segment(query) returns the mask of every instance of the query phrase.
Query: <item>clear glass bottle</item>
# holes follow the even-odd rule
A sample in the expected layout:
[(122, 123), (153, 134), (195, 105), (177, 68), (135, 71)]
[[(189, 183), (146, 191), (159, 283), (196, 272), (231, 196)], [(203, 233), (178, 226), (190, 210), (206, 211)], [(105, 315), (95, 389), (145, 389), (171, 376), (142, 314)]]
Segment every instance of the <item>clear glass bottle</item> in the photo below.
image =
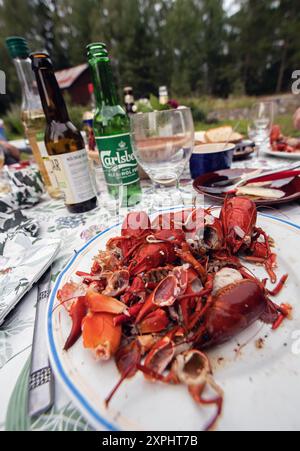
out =
[(133, 92), (133, 88), (131, 87), (125, 87), (124, 90), (124, 103), (126, 112), (129, 116), (135, 114), (137, 111), (137, 106), (136, 108)]
[(168, 91), (166, 86), (162, 86), (160, 87), (159, 88), (159, 102), (161, 105), (165, 105), (168, 104), (169, 98)]
[(94, 129), (95, 137), (106, 180), (110, 194), (116, 198), (119, 194), (117, 187), (121, 181), (116, 179), (116, 166), (123, 185), (125, 188), (126, 198), (123, 199), (123, 205), (130, 206), (137, 204), (141, 198), (141, 193), (140, 182), (137, 163), (132, 151), (130, 133), (130, 120), (122, 106), (120, 104), (117, 96), (112, 74), (110, 61), (106, 49), (102, 43), (96, 43), (88, 45), (88, 60), (91, 72), (96, 102), (96, 109), (94, 119)]
[(59, 186), (64, 195), (66, 206), (71, 213), (82, 213), (91, 210), (97, 206), (97, 199), (92, 184), (91, 177), (89, 171), (87, 153), (82, 135), (70, 120), (64, 99), (55, 76), (52, 63), (48, 55), (44, 53), (31, 54), (32, 68), (35, 74), (39, 93), (46, 119), (45, 142), (46, 148), (51, 160)]
[(31, 68), (31, 61), (29, 57), (29, 49), (26, 40), (20, 37), (10, 37), (6, 39), (6, 44), (10, 54), (14, 62), (22, 91), (21, 117), (25, 132), (27, 138), (31, 147), (33, 155), (38, 167), (47, 191), (52, 198), (61, 198), (62, 194), (59, 188), (55, 174), (44, 143), (44, 133), (46, 125), (45, 117), (41, 103), (34, 75)]

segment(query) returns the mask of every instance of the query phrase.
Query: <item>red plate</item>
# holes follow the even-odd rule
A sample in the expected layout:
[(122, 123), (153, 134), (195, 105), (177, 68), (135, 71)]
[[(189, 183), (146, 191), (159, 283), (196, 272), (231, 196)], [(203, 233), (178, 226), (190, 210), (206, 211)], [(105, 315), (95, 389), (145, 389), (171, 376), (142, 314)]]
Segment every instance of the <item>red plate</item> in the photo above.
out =
[[(246, 173), (252, 172), (256, 169), (250, 168), (252, 169), (231, 169), (218, 171), (200, 176), (194, 181), (193, 186), (196, 191), (201, 194), (206, 196), (210, 199), (220, 202), (222, 202), (227, 195), (224, 193), (214, 194), (205, 192), (202, 187), (211, 187), (211, 185), (219, 181), (224, 181), (238, 177)], [(255, 200), (256, 205), (276, 205), (294, 201), (300, 198), (300, 176), (286, 179), (286, 183), (278, 187), (278, 180), (273, 182), (270, 186), (272, 188), (277, 188), (284, 192), (285, 196), (279, 199), (269, 199)], [(226, 189), (230, 189), (230, 187), (226, 187)], [(282, 183), (281, 179), (280, 183)]]

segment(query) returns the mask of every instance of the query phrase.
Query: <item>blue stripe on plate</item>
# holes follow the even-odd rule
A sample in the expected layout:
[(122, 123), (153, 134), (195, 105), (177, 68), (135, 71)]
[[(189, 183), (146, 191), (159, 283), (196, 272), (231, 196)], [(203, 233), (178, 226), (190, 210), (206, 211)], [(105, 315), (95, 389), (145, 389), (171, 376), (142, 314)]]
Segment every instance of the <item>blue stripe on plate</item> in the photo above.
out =
[(47, 315), (47, 322), (48, 338), (51, 355), (50, 356), (55, 365), (61, 379), (77, 400), (88, 413), (92, 417), (99, 423), (101, 424), (109, 430), (114, 431), (118, 430), (115, 426), (107, 421), (97, 413), (82, 394), (77, 389), (65, 372), (56, 349), (54, 340), (52, 324), (52, 318), (53, 306), (55, 301), (58, 288), (64, 275), (82, 252), (91, 244), (101, 236), (113, 229), (118, 227), (121, 224), (117, 224), (107, 229), (96, 236), (83, 246), (72, 258), (60, 274), (56, 282), (50, 298)]
[(300, 230), (300, 225), (291, 222), (274, 216), (261, 213), (259, 213), (259, 217), (260, 216), (275, 220), (276, 221), (289, 225), (295, 228)]
[[(75, 398), (77, 399), (77, 401), (94, 420), (108, 429), (108, 430), (115, 431), (119, 430), (112, 424), (106, 420), (96, 412), (87, 400), (77, 389), (65, 372), (58, 355), (54, 341), (52, 325), (52, 313), (57, 291), (63, 276), (81, 253), (97, 239), (111, 230), (121, 225), (117, 224), (105, 230), (92, 239), (81, 248), (73, 257), (59, 276), (55, 284), (50, 300), (47, 316), (47, 322), (48, 338), (52, 361), (53, 361), (61, 379)], [(289, 221), (272, 216), (260, 213), (259, 215), (288, 225), (300, 230), (300, 225), (298, 225)], [(175, 210), (176, 208), (167, 211)]]

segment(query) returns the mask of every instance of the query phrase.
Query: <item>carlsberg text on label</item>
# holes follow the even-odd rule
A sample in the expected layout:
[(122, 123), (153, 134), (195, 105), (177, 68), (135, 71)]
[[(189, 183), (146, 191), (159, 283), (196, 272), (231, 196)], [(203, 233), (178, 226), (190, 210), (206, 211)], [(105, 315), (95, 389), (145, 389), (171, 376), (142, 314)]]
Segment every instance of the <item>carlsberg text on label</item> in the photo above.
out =
[(123, 185), (129, 185), (138, 181), (139, 179), (137, 163), (132, 151), (131, 142), (129, 133), (127, 133), (118, 135), (102, 137), (96, 137), (96, 140), (107, 183), (110, 186), (119, 185), (121, 181)]

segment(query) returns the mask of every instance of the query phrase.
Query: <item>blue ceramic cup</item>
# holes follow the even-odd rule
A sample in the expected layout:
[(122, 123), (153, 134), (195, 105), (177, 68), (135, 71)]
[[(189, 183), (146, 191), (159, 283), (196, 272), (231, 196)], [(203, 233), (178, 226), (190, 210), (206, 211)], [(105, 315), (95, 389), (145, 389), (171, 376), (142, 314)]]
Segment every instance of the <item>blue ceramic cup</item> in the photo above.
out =
[(210, 144), (206, 144), (200, 145), (195, 146), (190, 162), (190, 169), (192, 178), (195, 179), (200, 176), (207, 173), (230, 168), (232, 163), (235, 148), (235, 144), (214, 143)]

